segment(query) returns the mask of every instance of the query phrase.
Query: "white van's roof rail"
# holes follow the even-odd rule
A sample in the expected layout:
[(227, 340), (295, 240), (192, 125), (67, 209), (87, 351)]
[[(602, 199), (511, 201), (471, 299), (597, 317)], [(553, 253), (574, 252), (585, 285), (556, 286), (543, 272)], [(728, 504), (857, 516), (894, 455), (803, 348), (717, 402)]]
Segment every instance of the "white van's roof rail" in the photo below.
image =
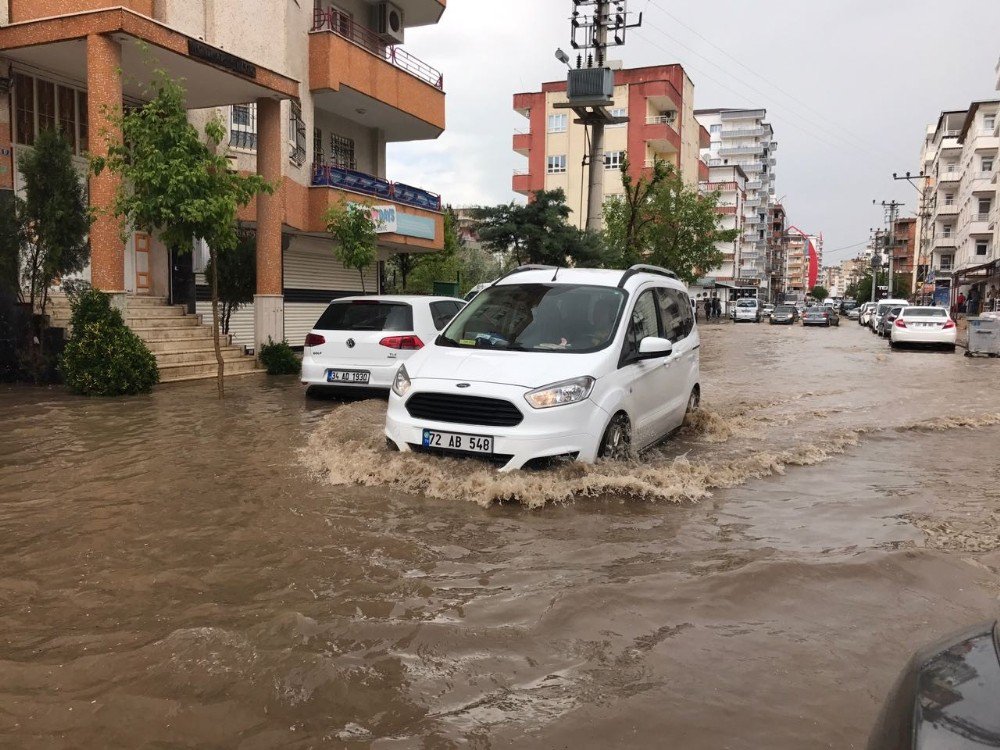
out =
[(625, 271), (622, 278), (619, 282), (618, 287), (623, 288), (628, 279), (639, 273), (650, 273), (665, 276), (676, 280), (680, 279), (675, 272), (658, 266), (643, 264), (635, 264)]

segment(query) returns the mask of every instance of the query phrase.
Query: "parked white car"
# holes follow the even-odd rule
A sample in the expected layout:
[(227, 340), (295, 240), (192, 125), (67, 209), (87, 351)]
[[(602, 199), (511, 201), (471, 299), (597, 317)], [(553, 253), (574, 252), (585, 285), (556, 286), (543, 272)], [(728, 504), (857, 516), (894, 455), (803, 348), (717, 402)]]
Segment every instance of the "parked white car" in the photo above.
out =
[(300, 382), (311, 388), (368, 388), (389, 390), (400, 363), (431, 342), (465, 304), (462, 299), (428, 296), (382, 296), (344, 297), (333, 301), (306, 336)]
[(954, 351), (956, 346), (957, 328), (947, 309), (940, 307), (905, 306), (890, 327), (889, 340), (891, 348), (897, 348), (903, 345), (918, 344), (942, 346)]
[(761, 320), (761, 313), (758, 300), (753, 298), (744, 298), (736, 301), (734, 322), (749, 321), (759, 323)]
[(426, 451), (483, 456), (500, 464), (503, 470), (516, 470), (536, 460), (565, 457), (585, 462), (626, 457), (662, 439), (681, 425), (686, 413), (700, 405), (699, 336), (685, 286), (670, 272), (650, 266), (634, 266), (627, 271), (541, 267), (518, 268), (473, 299), (438, 337), (398, 368), (389, 401), (385, 431), (389, 443), (402, 451)]

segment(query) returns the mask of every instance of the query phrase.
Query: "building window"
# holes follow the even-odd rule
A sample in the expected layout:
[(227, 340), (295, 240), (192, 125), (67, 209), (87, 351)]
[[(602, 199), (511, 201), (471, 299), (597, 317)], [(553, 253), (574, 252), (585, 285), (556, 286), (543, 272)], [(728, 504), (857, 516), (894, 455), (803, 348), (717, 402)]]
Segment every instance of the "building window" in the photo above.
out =
[(988, 215), (991, 209), (991, 200), (988, 198), (980, 198), (978, 204), (979, 220), (984, 221), (988, 220)]
[(625, 151), (616, 151), (614, 152), (605, 152), (604, 156), (605, 164), (605, 169), (612, 170), (620, 170), (625, 159)]
[(949, 255), (942, 255), (940, 261), (940, 270), (951, 270), (953, 261), (953, 256)]
[(944, 196), (944, 205), (949, 206), (954, 205), (954, 193), (946, 193)]
[(566, 173), (566, 155), (547, 156), (547, 166), (546, 170), (548, 174)]
[(322, 131), (319, 127), (314, 127), (313, 140), (313, 164), (325, 164), (323, 142), (323, 136)]
[(17, 73), (14, 77), (15, 99), (15, 119), (17, 143), (25, 145), (33, 145), (36, 133), (35, 124), (35, 107), (34, 78)]
[(231, 107), (230, 138), (230, 145), (236, 148), (251, 150), (257, 149), (256, 104), (242, 104)]
[(952, 235), (952, 225), (944, 225), (942, 228), (942, 236), (945, 238), (950, 238)]
[(711, 124), (710, 127), (710, 134), (720, 134), (722, 130), (721, 124)]
[[(623, 117), (627, 117), (627, 108), (621, 107), (616, 108), (611, 108), (611, 115), (616, 118)], [(622, 122), (608, 125), (607, 127), (623, 127), (628, 123)]]
[(946, 173), (952, 173), (958, 171), (958, 166), (957, 162), (947, 162), (945, 169)]
[(301, 105), (297, 102), (292, 101), (290, 108), (290, 112), (288, 138), (290, 149), (289, 159), (296, 166), (300, 166), (305, 162), (306, 154), (306, 130), (304, 121), (302, 117)]
[(986, 256), (988, 251), (988, 240), (977, 240), (975, 246), (976, 256), (979, 257)]
[(87, 98), (85, 93), (72, 88), (19, 73), (14, 73), (14, 109), (15, 143), (33, 146), (40, 131), (47, 129), (57, 130), (67, 139), (74, 154), (83, 154), (88, 146)]
[(548, 116), (548, 133), (559, 133), (566, 132), (568, 128), (568, 114), (553, 114)]
[(330, 163), (334, 166), (344, 169), (356, 170), (357, 166), (355, 152), (355, 141), (351, 138), (345, 137), (331, 132), (330, 139)]
[(990, 114), (984, 116), (984, 128), (988, 133), (992, 133), (995, 128), (995, 124), (996, 120), (995, 115)]
[(985, 173), (990, 173), (993, 171), (994, 161), (993, 157), (983, 157), (981, 161), (981, 165), (982, 167), (981, 171)]

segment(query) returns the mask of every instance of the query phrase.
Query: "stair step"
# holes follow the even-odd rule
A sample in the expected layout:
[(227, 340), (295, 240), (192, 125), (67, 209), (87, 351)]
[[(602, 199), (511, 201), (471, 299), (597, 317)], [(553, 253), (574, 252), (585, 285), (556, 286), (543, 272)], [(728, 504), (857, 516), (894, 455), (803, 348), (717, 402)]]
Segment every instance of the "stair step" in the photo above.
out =
[(158, 306), (162, 307), (168, 305), (166, 297), (159, 297), (141, 296), (137, 295), (128, 297), (128, 301), (127, 303), (130, 308), (134, 306), (153, 307)]
[[(208, 360), (215, 361), (215, 354), (213, 349), (204, 349), (200, 347), (196, 349), (186, 349), (181, 351), (163, 352), (153, 352), (160, 367), (164, 365), (203, 362)], [(246, 356), (241, 349), (234, 347), (222, 346), (221, 351), (224, 361), (228, 362), (241, 359)]]
[[(193, 382), (213, 379), (217, 377), (217, 373), (214, 369), (210, 374), (202, 374), (165, 378), (161, 375), (160, 384), (181, 384), (187, 382)], [(236, 372), (231, 372), (227, 369), (225, 372), (225, 378), (267, 373), (265, 369), (258, 369)]]
[(126, 317), (158, 318), (168, 318), (182, 317), (186, 315), (186, 308), (182, 306), (156, 306), (140, 305), (134, 306), (130, 304), (127, 309), (126, 313)]
[(144, 314), (140, 316), (134, 315), (130, 315), (125, 318), (125, 321), (128, 326), (134, 328), (149, 328), (160, 327), (165, 328), (195, 326), (200, 326), (201, 323), (197, 315), (168, 317), (151, 317)]
[[(160, 354), (186, 352), (192, 351), (213, 352), (212, 357), (214, 357), (213, 342), (210, 335), (202, 339), (179, 338), (175, 339), (144, 339), (147, 346), (153, 354)], [(224, 349), (231, 348), (242, 353), (243, 347), (234, 347), (227, 342), (226, 337), (220, 337), (220, 344)]]
[(160, 327), (136, 327), (131, 329), (144, 340), (151, 341), (182, 340), (212, 340), (212, 329), (204, 326), (189, 326), (185, 327), (168, 328)]
[[(212, 376), (217, 375), (217, 362), (213, 359), (205, 359), (201, 361), (162, 365), (158, 365), (161, 382), (169, 382), (179, 378), (194, 376)], [(226, 361), (224, 369), (226, 375), (253, 371), (259, 368), (255, 358), (247, 356), (238, 360)]]

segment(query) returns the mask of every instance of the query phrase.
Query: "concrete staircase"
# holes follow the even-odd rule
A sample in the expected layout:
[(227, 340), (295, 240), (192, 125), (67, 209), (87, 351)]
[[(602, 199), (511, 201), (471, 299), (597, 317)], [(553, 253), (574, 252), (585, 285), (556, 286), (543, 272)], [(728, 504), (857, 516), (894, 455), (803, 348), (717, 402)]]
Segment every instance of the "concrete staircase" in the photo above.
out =
[[(168, 305), (165, 298), (129, 295), (125, 323), (142, 338), (156, 358), (162, 383), (194, 380), (217, 377), (217, 364), (214, 351), (211, 324), (202, 325), (198, 316), (186, 314), (186, 307)], [(225, 376), (232, 376), (263, 372), (253, 356), (246, 355), (242, 347), (231, 344), (227, 337), (223, 337), (221, 350), (225, 365)], [(65, 297), (55, 296), (51, 303), (52, 325), (66, 326), (69, 319), (69, 304)]]

